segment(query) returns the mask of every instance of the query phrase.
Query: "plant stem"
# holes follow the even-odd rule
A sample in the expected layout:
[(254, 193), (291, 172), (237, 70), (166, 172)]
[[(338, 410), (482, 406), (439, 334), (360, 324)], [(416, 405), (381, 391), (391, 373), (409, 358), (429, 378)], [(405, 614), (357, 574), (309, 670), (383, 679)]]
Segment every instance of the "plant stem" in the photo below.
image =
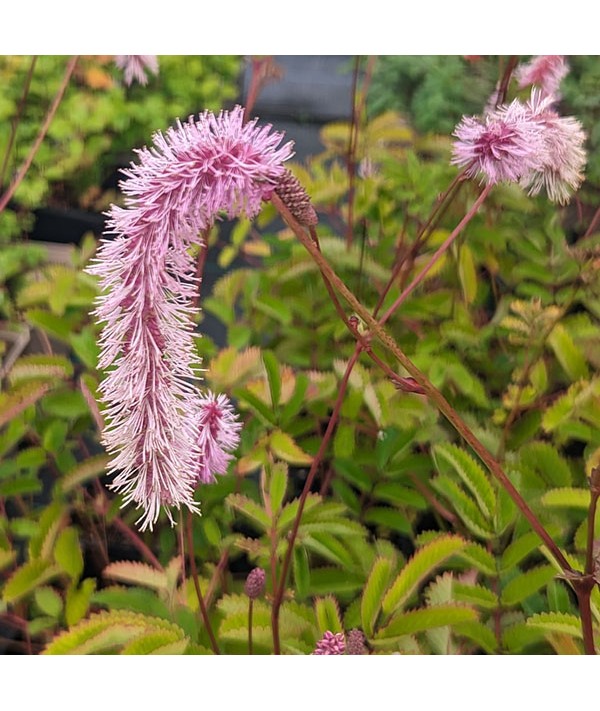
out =
[(49, 109), (43, 124), (32, 146), (28, 155), (16, 176), (0, 199), (0, 212), (2, 212), (12, 197), (24, 178), (32, 163), (47, 133), (49, 128), (63, 97), (78, 59), (78, 55), (74, 55), (68, 62), (61, 84)]
[(199, 605), (201, 616), (209, 637), (212, 649), (215, 655), (219, 655), (220, 651), (215, 637), (212, 628), (200, 587), (193, 546), (193, 522), (191, 512), (187, 512), (187, 524), (186, 529), (187, 535), (188, 555), (189, 565)]
[(253, 654), (253, 648), (252, 629), (253, 607), (253, 599), (249, 597), (248, 621), (248, 654), (251, 655)]
[(393, 339), (348, 289), (320, 252), (312, 239), (308, 236), (276, 194), (271, 199), (283, 218), (303, 244), (332, 284), (366, 323), (372, 332), (391, 352), (401, 364), (417, 382), (432, 401), (479, 457), (493, 475), (507, 491), (516, 505), (545, 544), (564, 572), (573, 575), (573, 570), (556, 544), (507, 476), (500, 465), (481, 443), (446, 399), (404, 353)]
[(474, 216), (492, 189), (492, 185), (487, 185), (482, 191), (477, 199), (456, 227), (430, 258), (425, 266), (406, 288), (402, 292), (381, 318), (379, 322), (382, 326), (396, 310), (423, 281), (428, 273), (441, 257), (449, 248), (462, 231)]
[(298, 510), (290, 533), (288, 537), (288, 544), (282, 566), (279, 584), (274, 596), (271, 615), (274, 644), (274, 650), (277, 655), (280, 649), (279, 638), (279, 613), (282, 602), (293, 550), (306, 500), (316, 474), (318, 467), (322, 460), (337, 423), (341, 407), (352, 369), (360, 354), (361, 350), (358, 346), (353, 355), (348, 362), (343, 378), (339, 385), (337, 398), (330, 418), (317, 453), (314, 458), (302, 491), (299, 500)]
[(597, 504), (600, 492), (593, 487), (591, 490), (591, 498), (588, 513), (588, 521), (587, 544), (586, 555), (585, 574), (588, 575), (593, 576), (594, 572), (594, 546), (595, 520)]
[(16, 114), (11, 122), (11, 130), (9, 139), (5, 151), (5, 153), (0, 171), (0, 188), (4, 183), (9, 161), (16, 136), (18, 127), (24, 110), (28, 95), (35, 66), (37, 62), (37, 56), (33, 56), (30, 65), (25, 81), (21, 98), (18, 105)]

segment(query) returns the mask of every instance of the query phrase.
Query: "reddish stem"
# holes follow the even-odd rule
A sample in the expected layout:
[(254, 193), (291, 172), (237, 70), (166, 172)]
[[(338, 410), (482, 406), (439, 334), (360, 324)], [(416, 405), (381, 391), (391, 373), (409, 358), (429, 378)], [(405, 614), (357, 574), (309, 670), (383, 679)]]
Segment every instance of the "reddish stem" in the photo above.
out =
[(61, 84), (53, 101), (48, 111), (43, 124), (32, 146), (28, 155), (16, 176), (0, 199), (0, 212), (2, 212), (12, 197), (24, 178), (32, 163), (49, 129), (51, 123), (61, 102), (78, 59), (78, 56), (73, 56), (68, 63)]

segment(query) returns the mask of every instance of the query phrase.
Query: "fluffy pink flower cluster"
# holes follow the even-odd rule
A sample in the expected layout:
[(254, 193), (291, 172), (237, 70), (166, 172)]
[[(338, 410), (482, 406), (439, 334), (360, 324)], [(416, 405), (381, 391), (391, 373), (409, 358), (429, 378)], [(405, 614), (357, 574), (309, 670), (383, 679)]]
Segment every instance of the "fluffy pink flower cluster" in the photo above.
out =
[(123, 70), (124, 74), (124, 82), (129, 86), (135, 81), (142, 85), (148, 84), (147, 70), (156, 75), (158, 74), (158, 60), (156, 55), (119, 55), (115, 57), (115, 63), (119, 69)]
[(172, 522), (169, 506), (199, 511), (193, 495), (198, 482), (214, 481), (214, 474), (223, 474), (239, 439), (240, 426), (225, 395), (201, 394), (195, 385), (199, 363), (194, 346), (192, 317), (196, 283), (190, 245), (201, 244), (200, 232), (210, 227), (221, 214), (255, 216), (284, 172), (283, 162), (293, 154), (290, 142), (278, 148), (283, 134), (272, 132), (270, 126), (258, 128), (255, 120), (244, 124), (243, 110), (239, 107), (216, 116), (208, 112), (154, 136), (153, 147), (138, 150), (139, 163), (124, 171), (127, 179), (121, 183), (126, 207), (111, 206), (107, 232), (115, 238), (103, 241), (89, 272), (99, 276), (103, 294), (97, 299), (96, 318), (103, 326), (99, 367), (108, 373), (100, 387), (108, 423), (102, 439), (112, 458), (110, 471), (117, 474), (110, 487), (124, 494), (124, 505), (132, 501), (144, 511), (139, 521), (141, 530), (153, 527), (163, 506)]
[(524, 104), (518, 100), (489, 111), (484, 117), (464, 117), (453, 134), (457, 139), (454, 144), (452, 163), (464, 168), (467, 177), (481, 176), (482, 182), (493, 184), (504, 181), (518, 182), (534, 196), (544, 187), (552, 201), (564, 204), (583, 181), (586, 156), (584, 148), (585, 134), (580, 124), (574, 117), (560, 117), (553, 105), (554, 97), (534, 88), (530, 100)]
[(544, 55), (534, 57), (531, 61), (518, 67), (515, 73), (520, 89), (533, 85), (540, 88), (544, 96), (553, 96), (555, 101), (559, 96), (558, 92), (561, 81), (568, 74), (569, 68), (563, 55)]

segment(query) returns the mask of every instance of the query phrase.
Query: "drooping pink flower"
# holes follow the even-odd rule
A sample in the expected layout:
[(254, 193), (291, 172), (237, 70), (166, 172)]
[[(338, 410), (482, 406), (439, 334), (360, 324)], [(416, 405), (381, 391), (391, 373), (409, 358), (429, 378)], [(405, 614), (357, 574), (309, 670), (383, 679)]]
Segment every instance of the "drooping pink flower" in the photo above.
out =
[[(139, 521), (141, 529), (152, 528), (163, 506), (172, 522), (169, 508), (183, 505), (195, 513), (199, 510), (193, 496), (206, 447), (203, 443), (202, 408), (205, 401), (193, 383), (198, 378), (191, 317), (195, 311), (192, 305), (196, 291), (195, 268), (189, 246), (201, 243), (200, 232), (210, 227), (220, 214), (256, 216), (262, 200), (270, 196), (283, 173), (283, 162), (292, 155), (291, 143), (278, 148), (283, 134), (271, 132), (271, 126), (257, 127), (256, 120), (244, 124), (243, 110), (239, 107), (215, 116), (209, 111), (154, 136), (153, 147), (137, 151), (140, 162), (123, 171), (127, 179), (120, 184), (125, 196), (125, 208), (111, 206), (107, 234), (115, 235), (113, 240), (103, 240), (93, 264), (88, 271), (99, 276), (103, 294), (97, 299), (96, 318), (104, 325), (100, 340), (99, 368), (108, 372), (100, 388), (108, 422), (102, 439), (112, 459), (109, 471), (117, 474), (110, 487), (124, 494), (124, 505), (131, 501), (144, 511)], [(235, 427), (225, 415), (220, 445), (228, 452)], [(226, 411), (225, 403), (216, 399), (222, 412)], [(222, 467), (224, 451), (220, 459), (212, 460)]]
[(215, 481), (215, 474), (225, 474), (229, 462), (232, 458), (231, 452), (237, 448), (240, 438), (241, 423), (237, 421), (237, 417), (230, 402), (224, 394), (215, 395), (209, 391), (202, 395), (199, 402), (198, 425), (200, 436), (201, 464), (199, 471), (199, 480), (203, 483), (211, 483)]
[(564, 56), (560, 55), (543, 55), (535, 57), (527, 63), (519, 66), (515, 73), (520, 88), (524, 88), (529, 86), (534, 85), (540, 88), (544, 96), (552, 96), (555, 100), (559, 98), (559, 87), (562, 80), (568, 73), (569, 68)]
[(147, 70), (155, 75), (158, 75), (158, 58), (154, 55), (117, 55), (115, 58), (115, 63), (119, 69), (124, 70), (124, 82), (129, 86), (135, 81), (142, 85), (146, 85), (148, 82)]
[(541, 153), (539, 166), (532, 170), (521, 179), (521, 185), (532, 195), (537, 195), (544, 187), (550, 200), (560, 204), (566, 204), (574, 191), (578, 189), (584, 178), (584, 170), (586, 162), (586, 154), (584, 146), (586, 136), (579, 121), (573, 117), (562, 117), (552, 108), (553, 96), (543, 96), (540, 91), (533, 90), (531, 99), (528, 103), (528, 108), (540, 125), (545, 146), (545, 150)]
[(515, 100), (510, 104), (488, 112), (483, 119), (476, 117), (464, 117), (456, 128), (453, 134), (457, 139), (454, 144), (452, 163), (465, 168), (467, 177), (481, 176), (482, 181), (492, 184), (504, 181), (516, 182), (539, 165), (540, 155), (545, 148), (540, 125), (520, 101)]
[(337, 633), (335, 634), (330, 631), (327, 631), (319, 642), (318, 642), (313, 655), (343, 655), (345, 652), (345, 637), (343, 633)]

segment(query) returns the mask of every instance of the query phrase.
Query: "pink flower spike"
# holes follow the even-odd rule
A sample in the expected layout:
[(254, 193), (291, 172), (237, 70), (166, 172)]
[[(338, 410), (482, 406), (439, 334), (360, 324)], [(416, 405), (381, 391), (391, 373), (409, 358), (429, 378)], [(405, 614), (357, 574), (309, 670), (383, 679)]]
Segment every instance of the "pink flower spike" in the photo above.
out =
[(318, 642), (313, 655), (343, 655), (345, 652), (345, 637), (343, 633), (337, 633), (335, 634), (330, 631), (326, 631), (322, 639)]
[(234, 457), (229, 453), (237, 448), (240, 438), (241, 423), (237, 421), (237, 417), (230, 402), (226, 396), (222, 394), (216, 396), (209, 390), (200, 400), (198, 423), (202, 460), (199, 472), (199, 480), (203, 483), (214, 483), (216, 474), (222, 475), (226, 473), (229, 461)]
[(111, 488), (124, 494), (124, 505), (132, 502), (143, 511), (139, 520), (141, 531), (154, 526), (162, 506), (173, 524), (169, 506), (200, 513), (194, 495), (203, 456), (208, 455), (209, 471), (220, 472), (237, 443), (238, 426), (223, 395), (214, 402), (221, 418), (213, 440), (202, 430), (207, 400), (194, 385), (200, 364), (194, 344), (193, 303), (197, 290), (194, 261), (189, 246), (201, 244), (201, 231), (211, 226), (223, 211), (232, 218), (243, 213), (252, 218), (259, 212), (262, 198), (269, 198), (284, 171), (283, 162), (292, 155), (291, 143), (278, 148), (283, 135), (266, 126), (258, 129), (255, 120), (245, 124), (241, 107), (216, 115), (208, 112), (154, 136), (154, 146), (138, 151), (139, 163), (124, 171), (125, 207), (111, 206), (107, 231), (115, 238), (103, 240), (88, 272), (99, 276), (102, 293), (97, 299), (95, 314), (98, 322), (104, 324), (100, 340), (99, 368), (108, 372), (100, 387), (107, 423), (102, 440), (112, 458), (109, 473), (116, 473)]
[(124, 71), (124, 82), (129, 86), (135, 81), (142, 85), (148, 84), (147, 70), (158, 76), (158, 60), (156, 55), (119, 55), (115, 57), (115, 63), (118, 68)]
[(530, 195), (537, 195), (544, 187), (550, 200), (556, 203), (565, 204), (569, 202), (572, 193), (578, 189), (584, 178), (584, 170), (586, 163), (586, 153), (584, 147), (586, 136), (579, 121), (573, 117), (562, 117), (552, 109), (552, 97), (543, 97), (540, 91), (534, 89), (528, 105), (529, 110), (541, 126), (545, 147), (539, 167), (524, 176), (521, 180), (522, 187), (528, 190)]
[(466, 168), (466, 177), (473, 177), (480, 174), (484, 183), (493, 184), (504, 181), (516, 182), (540, 164), (540, 157), (545, 148), (540, 125), (522, 103), (515, 99), (509, 106), (503, 106), (486, 114), (482, 120), (476, 117), (464, 117), (458, 125), (453, 134), (458, 140), (454, 142), (452, 164)]
[(553, 96), (555, 101), (559, 96), (559, 87), (561, 82), (570, 70), (563, 55), (543, 55), (534, 57), (531, 61), (518, 67), (515, 73), (520, 89), (533, 85), (535, 85), (540, 88), (544, 96)]

